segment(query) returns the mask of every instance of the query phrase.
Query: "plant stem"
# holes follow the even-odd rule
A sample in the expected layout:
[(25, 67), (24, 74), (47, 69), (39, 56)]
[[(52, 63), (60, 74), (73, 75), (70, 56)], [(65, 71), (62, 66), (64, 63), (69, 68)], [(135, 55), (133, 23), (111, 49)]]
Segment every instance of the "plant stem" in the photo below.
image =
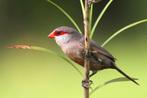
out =
[(84, 27), (85, 41), (85, 54), (84, 69), (84, 80), (85, 82), (88, 86), (86, 87), (83, 86), (84, 90), (84, 98), (89, 98), (89, 63), (88, 57), (89, 53), (89, 37), (90, 33), (89, 35), (90, 31), (90, 30), (89, 26), (90, 28), (89, 23), (89, 8), (90, 10), (89, 4), (89, 0), (85, 0), (85, 10), (83, 19), (84, 21)]
[(102, 17), (106, 11), (113, 1), (114, 0), (109, 0), (109, 1), (104, 8), (100, 14), (97, 18), (91, 31), (90, 39), (91, 38), (92, 38), (96, 28)]

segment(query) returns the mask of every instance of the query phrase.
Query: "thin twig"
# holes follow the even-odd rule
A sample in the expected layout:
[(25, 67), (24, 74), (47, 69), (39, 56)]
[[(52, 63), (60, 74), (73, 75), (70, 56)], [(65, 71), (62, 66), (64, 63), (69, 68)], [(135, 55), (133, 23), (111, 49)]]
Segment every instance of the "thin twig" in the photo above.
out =
[(83, 85), (84, 91), (84, 98), (89, 98), (89, 62), (88, 58), (89, 52), (89, 37), (90, 33), (89, 35), (90, 31), (90, 30), (89, 26), (90, 28), (89, 23), (89, 11), (90, 7), (89, 4), (89, 0), (85, 0), (85, 7), (84, 18), (83, 16), (84, 20), (84, 27), (85, 41), (85, 54), (84, 69), (84, 82), (86, 83), (87, 87), (84, 87)]

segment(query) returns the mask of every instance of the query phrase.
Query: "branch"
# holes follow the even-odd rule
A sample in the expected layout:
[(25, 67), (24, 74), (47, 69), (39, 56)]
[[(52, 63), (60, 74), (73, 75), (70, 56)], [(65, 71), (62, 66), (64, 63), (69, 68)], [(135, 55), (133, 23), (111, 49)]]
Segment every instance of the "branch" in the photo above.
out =
[(84, 27), (85, 41), (85, 52), (84, 67), (84, 78), (83, 82), (84, 94), (84, 98), (89, 98), (89, 84), (90, 86), (89, 79), (89, 62), (88, 58), (89, 52), (89, 34), (90, 36), (89, 32), (90, 34), (89, 18), (89, 8), (90, 10), (89, 0), (85, 0), (85, 8), (83, 20), (84, 20)]

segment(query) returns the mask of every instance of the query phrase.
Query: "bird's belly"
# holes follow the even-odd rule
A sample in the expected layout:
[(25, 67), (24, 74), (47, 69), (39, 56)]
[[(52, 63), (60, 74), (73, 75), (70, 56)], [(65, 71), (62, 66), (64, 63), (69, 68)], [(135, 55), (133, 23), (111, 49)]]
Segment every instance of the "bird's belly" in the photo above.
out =
[(79, 51), (79, 53), (77, 52), (71, 52), (73, 53), (69, 53), (67, 54), (70, 59), (82, 66), (84, 66), (84, 59), (82, 55), (81, 55)]

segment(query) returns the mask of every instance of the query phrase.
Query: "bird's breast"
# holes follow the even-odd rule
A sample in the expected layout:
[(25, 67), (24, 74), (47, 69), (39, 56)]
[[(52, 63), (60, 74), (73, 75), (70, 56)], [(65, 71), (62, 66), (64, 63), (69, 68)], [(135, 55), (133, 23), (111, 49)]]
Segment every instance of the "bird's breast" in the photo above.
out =
[(84, 58), (82, 53), (84, 52), (83, 46), (82, 48), (79, 44), (75, 44), (71, 45), (72, 44), (68, 45), (68, 44), (62, 49), (65, 54), (72, 60), (77, 63), (83, 66), (84, 64)]

